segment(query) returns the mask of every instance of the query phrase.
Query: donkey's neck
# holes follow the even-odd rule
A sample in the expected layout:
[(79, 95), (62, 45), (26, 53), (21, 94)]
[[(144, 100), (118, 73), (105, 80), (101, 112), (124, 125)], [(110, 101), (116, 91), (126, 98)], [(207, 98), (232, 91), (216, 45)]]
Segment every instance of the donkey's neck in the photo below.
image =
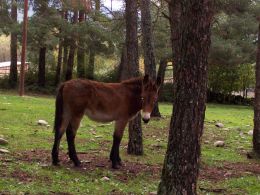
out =
[(136, 78), (130, 79), (122, 82), (123, 85), (128, 89), (131, 94), (132, 92), (132, 95), (136, 97), (140, 97), (141, 99), (142, 87), (142, 77), (138, 77)]
[(143, 82), (142, 81), (142, 77), (137, 77), (139, 78), (135, 78), (124, 81), (122, 83), (126, 88), (128, 92), (129, 98), (129, 115), (136, 115), (142, 108), (142, 102), (141, 98), (142, 90), (142, 86)]

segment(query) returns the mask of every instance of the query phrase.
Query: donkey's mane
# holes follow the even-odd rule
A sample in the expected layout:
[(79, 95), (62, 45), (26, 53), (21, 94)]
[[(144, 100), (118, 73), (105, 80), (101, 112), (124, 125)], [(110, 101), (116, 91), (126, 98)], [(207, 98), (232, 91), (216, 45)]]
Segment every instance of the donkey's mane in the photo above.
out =
[(141, 88), (142, 84), (143, 77), (135, 77), (137, 78), (133, 78), (123, 81), (122, 80), (122, 84), (130, 86), (137, 85), (135, 86), (140, 86)]

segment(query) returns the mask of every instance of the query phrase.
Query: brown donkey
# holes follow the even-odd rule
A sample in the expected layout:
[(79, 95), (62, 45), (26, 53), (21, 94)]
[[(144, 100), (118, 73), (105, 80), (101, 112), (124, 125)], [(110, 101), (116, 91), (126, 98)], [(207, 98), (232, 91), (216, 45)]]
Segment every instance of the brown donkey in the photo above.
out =
[(52, 153), (52, 161), (54, 165), (58, 165), (59, 161), (58, 157), (60, 141), (65, 131), (67, 138), (69, 154), (70, 159), (74, 162), (75, 166), (79, 166), (80, 162), (77, 156), (75, 146), (74, 140), (82, 118), (84, 114), (94, 121), (105, 122), (115, 121), (115, 128), (113, 138), (113, 144), (110, 155), (110, 159), (112, 162), (112, 167), (117, 169), (121, 162), (119, 154), (119, 147), (126, 124), (142, 109), (142, 118), (145, 123), (149, 121), (152, 110), (158, 96), (158, 91), (160, 84), (160, 78), (155, 82), (150, 80), (148, 75), (145, 76), (131, 79), (118, 83), (103, 83), (94, 81), (78, 79), (67, 81), (60, 86), (56, 99), (55, 125), (54, 123), (55, 138)]

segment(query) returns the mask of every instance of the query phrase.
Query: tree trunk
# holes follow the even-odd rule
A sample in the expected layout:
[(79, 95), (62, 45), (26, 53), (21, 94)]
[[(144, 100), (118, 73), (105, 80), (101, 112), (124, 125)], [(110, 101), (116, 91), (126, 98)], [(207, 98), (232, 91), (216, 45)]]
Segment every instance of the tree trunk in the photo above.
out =
[[(17, 49), (17, 33), (15, 32), (11, 32), (11, 37), (10, 52), (11, 60), (10, 70), (9, 79), (9, 85), (11, 88), (15, 88), (17, 84)], [(11, 13), (12, 22), (15, 23), (17, 23), (17, 4), (16, 0), (12, 0)]]
[(87, 69), (87, 79), (93, 80), (94, 78), (94, 73), (95, 57), (95, 52), (94, 50), (90, 50), (89, 53), (89, 63)]
[(213, 14), (212, 11), (212, 1), (204, 0), (171, 0), (169, 7), (171, 22), (171, 36), (174, 61), (174, 75), (175, 83), (174, 92), (175, 96), (173, 105), (174, 105), (169, 134), (167, 151), (165, 157), (161, 180), (158, 190), (158, 194), (196, 194), (197, 179), (199, 171), (200, 153), (201, 149), (200, 144), (204, 122), (207, 85), (207, 69), (208, 65), (207, 61), (210, 44), (210, 27)]
[(166, 59), (161, 59), (160, 62), (159, 68), (158, 70), (157, 77), (160, 77), (161, 79), (161, 84), (160, 91), (162, 91), (163, 86), (165, 77), (165, 73), (167, 66), (168, 60)]
[(67, 67), (68, 57), (69, 50), (68, 50), (69, 48), (67, 42), (68, 41), (65, 37), (63, 45), (63, 60), (62, 67), (63, 75), (63, 79), (66, 78)]
[[(141, 0), (141, 15), (142, 39), (142, 43), (144, 54), (145, 74), (148, 74), (155, 82), (156, 80), (156, 66), (155, 59), (154, 50), (153, 43), (154, 45), (152, 34), (152, 27), (150, 9), (150, 0)], [(158, 102), (159, 101), (157, 101), (151, 114), (152, 117), (161, 117), (161, 115), (159, 111)]]
[[(165, 77), (165, 73), (167, 66), (168, 59), (161, 59), (160, 62), (159, 68), (157, 73), (157, 77), (160, 77), (161, 79), (161, 84), (158, 94), (158, 96), (160, 96), (161, 92), (162, 94), (164, 82)], [(158, 104), (158, 102), (155, 103)]]
[(38, 86), (43, 87), (45, 87), (45, 76), (46, 60), (46, 47), (41, 47), (39, 51), (39, 63), (38, 67), (39, 65), (38, 70)]
[(124, 75), (128, 74), (123, 72), (127, 70), (126, 69), (125, 67), (127, 62), (127, 55), (126, 55), (127, 53), (125, 45), (122, 49), (121, 57), (120, 62), (118, 69), (118, 81), (124, 80), (123, 78), (123, 74)]
[[(68, 81), (66, 80), (71, 80), (72, 78), (73, 73), (74, 59), (76, 48), (76, 38), (74, 35), (70, 40), (70, 47), (68, 59), (67, 64), (67, 68), (65, 80)], [(73, 22), (74, 24), (77, 23), (78, 19), (78, 11), (74, 11)]]
[(259, 19), (258, 44), (257, 50), (256, 65), (256, 77), (255, 94), (254, 113), (254, 122), (253, 141), (253, 148), (254, 152), (260, 155), (260, 17)]
[[(85, 67), (84, 69), (85, 61), (85, 53), (83, 47), (84, 47), (84, 43), (82, 39), (79, 36), (79, 43), (77, 53), (77, 77), (80, 78), (84, 78), (85, 76)], [(80, 10), (79, 13), (79, 22), (83, 22), (85, 17), (84, 16), (85, 14), (84, 10)]]
[[(62, 72), (63, 76), (63, 79), (66, 78), (67, 67), (68, 57), (68, 51), (69, 53), (68, 49), (69, 49), (68, 45), (68, 41), (69, 41), (67, 37), (64, 37), (63, 48), (63, 62), (62, 66), (63, 74)], [(67, 23), (68, 20), (68, 11), (65, 11), (64, 18)]]
[(143, 142), (142, 137), (141, 120), (141, 114), (139, 113), (131, 122), (130, 120), (129, 127), (129, 139), (128, 146), (127, 150), (128, 154), (132, 154), (139, 155), (143, 154)]
[(56, 70), (55, 81), (55, 86), (56, 86), (60, 83), (61, 77), (61, 73), (62, 57), (62, 52), (63, 46), (61, 38), (59, 42), (58, 57), (57, 66)]
[(69, 49), (69, 54), (67, 63), (67, 67), (65, 79), (67, 81), (72, 79), (73, 71), (74, 62), (74, 58), (76, 47), (73, 42), (72, 44), (71, 42), (70, 51)]
[[(128, 63), (125, 63), (123, 74), (121, 78), (124, 80), (130, 78), (139, 76), (138, 50), (137, 24), (137, 16), (138, 18), (137, 9), (137, 1), (127, 0), (126, 1), (126, 55), (127, 59), (126, 57)], [(128, 154), (142, 155), (143, 153), (142, 131), (141, 122), (141, 117), (139, 113), (136, 118), (129, 122), (129, 135), (128, 150)]]
[[(89, 49), (89, 61), (87, 69), (87, 74), (86, 72), (87, 79), (89, 79), (93, 80), (94, 78), (94, 70), (95, 64), (96, 48), (96, 43), (95, 45), (96, 39), (94, 33), (92, 36), (93, 39)], [(97, 19), (98, 14), (100, 11), (100, 0), (95, 0), (95, 11), (93, 19), (95, 22)]]

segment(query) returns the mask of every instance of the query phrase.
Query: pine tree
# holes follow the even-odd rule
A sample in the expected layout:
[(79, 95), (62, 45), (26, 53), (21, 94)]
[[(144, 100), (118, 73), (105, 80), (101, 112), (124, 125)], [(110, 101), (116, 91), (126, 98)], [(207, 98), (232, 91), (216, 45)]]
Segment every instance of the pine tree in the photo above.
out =
[[(121, 64), (123, 65), (122, 76), (121, 75), (122, 80), (128, 79), (130, 78), (139, 76), (138, 49), (137, 25), (137, 2), (135, 1), (130, 0), (126, 0), (126, 8), (125, 12), (126, 22), (126, 55), (125, 53), (127, 63)], [(129, 122), (129, 139), (127, 152), (130, 154), (140, 155), (143, 154), (142, 132), (141, 121), (141, 116), (139, 113), (133, 120)], [(130, 63), (127, 62), (132, 62)]]
[(170, 0), (169, 5), (171, 24), (171, 29), (172, 45), (174, 60), (175, 99), (173, 104), (174, 106), (171, 121), (168, 142), (167, 150), (164, 163), (161, 180), (157, 194), (169, 195), (167, 194), (196, 194), (197, 179), (199, 170), (200, 154), (201, 149), (200, 142), (203, 130), (204, 119), (206, 106), (207, 76), (207, 60), (210, 44), (210, 29), (212, 17), (212, 2), (205, 0)]
[(253, 140), (253, 148), (254, 152), (258, 154), (260, 157), (260, 16), (258, 19), (259, 23), (258, 34), (258, 45), (257, 49), (256, 66), (256, 79), (255, 94), (254, 113), (254, 121)]
[[(10, 71), (9, 78), (9, 85), (11, 88), (15, 88), (17, 84), (17, 73), (18, 75), (17, 66), (17, 34), (16, 30), (13, 29), (11, 33), (11, 45), (10, 43), (11, 59)], [(16, 0), (12, 0), (11, 10), (11, 14), (12, 22), (14, 25), (17, 23), (17, 2)]]
[[(144, 54), (145, 74), (149, 75), (155, 82), (156, 80), (156, 67), (154, 49), (154, 45), (152, 33), (152, 26), (150, 10), (151, 8), (150, 4), (151, 4), (150, 0), (142, 0), (140, 1), (141, 9), (142, 37), (142, 44), (144, 52)], [(151, 114), (151, 116), (156, 117), (160, 117), (161, 115), (159, 111), (158, 102), (159, 101), (157, 101), (153, 110)]]

